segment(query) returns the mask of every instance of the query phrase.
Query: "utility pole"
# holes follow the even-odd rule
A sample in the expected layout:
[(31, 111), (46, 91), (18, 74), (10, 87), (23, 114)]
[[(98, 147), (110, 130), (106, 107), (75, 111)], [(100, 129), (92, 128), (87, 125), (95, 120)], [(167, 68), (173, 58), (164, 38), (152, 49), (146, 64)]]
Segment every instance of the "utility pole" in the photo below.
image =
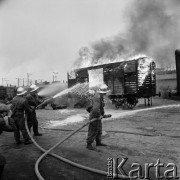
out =
[(20, 78), (16, 78), (17, 80), (18, 88), (19, 86)]
[(4, 77), (3, 79), (2, 77), (2, 87), (3, 85)]
[(8, 86), (8, 83), (7, 82), (10, 80), (5, 79), (6, 82), (6, 86)]
[(24, 85), (24, 77), (23, 79), (18, 77), (17, 79), (16, 77), (17, 81), (18, 87), (22, 85), (19, 85), (22, 83), (20, 83), (22, 79), (23, 81), (23, 87)]
[(29, 73), (27, 73), (27, 86), (29, 86)]
[(57, 81), (57, 76), (58, 72), (53, 72), (54, 76), (53, 74), (53, 82), (56, 81)]
[(32, 80), (30, 78), (29, 83), (31, 87), (32, 84)]
[(29, 77), (31, 76), (29, 75), (33, 75), (31, 73), (27, 73), (27, 86), (29, 86), (30, 82)]

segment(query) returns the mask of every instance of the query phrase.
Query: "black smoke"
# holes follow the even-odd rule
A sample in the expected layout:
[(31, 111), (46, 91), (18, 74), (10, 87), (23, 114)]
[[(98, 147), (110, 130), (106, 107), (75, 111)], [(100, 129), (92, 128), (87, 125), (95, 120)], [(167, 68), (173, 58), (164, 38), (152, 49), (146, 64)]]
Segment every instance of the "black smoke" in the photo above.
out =
[(93, 43), (92, 46), (94, 53), (94, 57), (96, 61), (101, 58), (108, 58), (112, 60), (118, 56), (124, 57), (142, 53), (147, 55), (153, 57), (160, 66), (174, 65), (174, 53), (175, 49), (180, 48), (180, 28), (179, 24), (180, 14), (178, 8), (180, 5), (180, 0), (161, 0), (145, 0), (141, 1), (139, 0), (135, 0), (131, 7), (127, 10), (128, 26), (127, 30), (123, 34), (119, 34), (113, 37), (109, 38), (105, 38)]

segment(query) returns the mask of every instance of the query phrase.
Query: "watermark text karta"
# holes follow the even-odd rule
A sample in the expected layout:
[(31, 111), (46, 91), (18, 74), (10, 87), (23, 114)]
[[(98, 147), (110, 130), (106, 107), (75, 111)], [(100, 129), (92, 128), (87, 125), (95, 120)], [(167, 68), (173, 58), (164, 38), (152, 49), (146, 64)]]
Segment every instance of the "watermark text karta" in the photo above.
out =
[(147, 163), (143, 164), (143, 165), (136, 162), (131, 164), (130, 169), (128, 167), (129, 171), (125, 170), (125, 165), (127, 164), (128, 158), (119, 158), (108, 158), (107, 161), (107, 165), (108, 169), (107, 176), (109, 178), (116, 178), (114, 179), (122, 178), (126, 178), (128, 177), (132, 179), (138, 179), (136, 178), (143, 179), (150, 179), (150, 169), (152, 170), (153, 168), (154, 175), (156, 178), (157, 179), (164, 179), (162, 178), (169, 179), (179, 179), (177, 170), (177, 166), (173, 163), (167, 163), (167, 164), (160, 162), (160, 159), (157, 159), (157, 162), (153, 163)]

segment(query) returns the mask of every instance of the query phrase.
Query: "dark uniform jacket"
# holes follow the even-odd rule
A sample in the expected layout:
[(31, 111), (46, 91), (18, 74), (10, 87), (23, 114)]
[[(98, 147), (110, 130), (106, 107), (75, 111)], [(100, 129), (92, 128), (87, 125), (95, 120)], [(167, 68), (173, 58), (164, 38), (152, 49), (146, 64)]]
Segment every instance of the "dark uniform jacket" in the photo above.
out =
[(32, 113), (28, 114), (28, 121), (33, 121), (33, 118), (35, 121), (36, 117), (36, 107), (37, 107), (39, 102), (38, 99), (37, 95), (28, 94), (26, 97), (27, 100), (31, 110), (31, 112)]
[[(6, 125), (6, 124), (3, 117), (0, 115), (0, 133), (1, 135), (3, 131), (12, 132), (13, 131), (13, 127)], [(0, 153), (0, 166), (4, 166), (6, 164), (6, 160)]]
[(102, 116), (104, 116), (104, 102), (103, 97), (100, 97), (96, 95), (92, 98), (91, 103), (90, 118), (88, 119), (98, 118)]
[(14, 99), (13, 97), (11, 109), (12, 111), (12, 117), (24, 117), (24, 110), (26, 114), (30, 114), (31, 112), (28, 102), (24, 97), (20, 96), (16, 96)]
[(38, 102), (38, 97), (36, 95), (28, 94), (26, 97), (27, 100), (29, 105), (30, 105), (30, 106), (33, 112), (34, 110), (35, 112), (35, 108), (38, 106), (39, 100)]

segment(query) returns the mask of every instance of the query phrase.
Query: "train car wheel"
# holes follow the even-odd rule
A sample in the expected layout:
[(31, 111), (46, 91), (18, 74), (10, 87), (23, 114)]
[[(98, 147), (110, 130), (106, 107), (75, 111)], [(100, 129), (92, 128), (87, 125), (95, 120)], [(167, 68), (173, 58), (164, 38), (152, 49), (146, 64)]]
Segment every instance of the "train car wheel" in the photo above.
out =
[(136, 105), (138, 101), (135, 97), (128, 97), (125, 103), (128, 107), (129, 109), (133, 109)]
[(120, 107), (119, 103), (117, 101), (115, 104), (116, 109), (119, 109)]
[(127, 103), (127, 105), (129, 109), (133, 109), (136, 105), (136, 104)]

